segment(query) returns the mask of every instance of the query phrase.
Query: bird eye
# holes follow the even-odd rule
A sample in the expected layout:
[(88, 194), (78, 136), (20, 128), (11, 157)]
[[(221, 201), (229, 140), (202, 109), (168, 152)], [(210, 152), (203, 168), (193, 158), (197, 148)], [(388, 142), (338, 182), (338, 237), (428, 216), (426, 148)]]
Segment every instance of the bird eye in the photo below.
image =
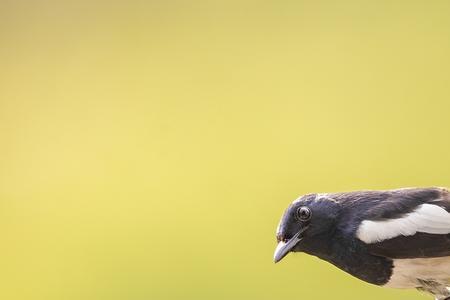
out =
[(312, 216), (311, 210), (307, 207), (303, 206), (297, 209), (297, 216), (300, 221), (307, 221), (311, 219), (311, 214)]

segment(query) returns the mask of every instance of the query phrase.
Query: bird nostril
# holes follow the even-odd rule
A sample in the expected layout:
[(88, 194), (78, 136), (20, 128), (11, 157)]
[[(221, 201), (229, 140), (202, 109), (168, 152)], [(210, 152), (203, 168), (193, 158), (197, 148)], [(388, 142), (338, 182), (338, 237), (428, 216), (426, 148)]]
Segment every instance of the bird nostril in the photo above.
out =
[(289, 240), (290, 239), (282, 235), (277, 235), (276, 238), (278, 244), (280, 242), (287, 243)]
[(276, 237), (277, 243), (281, 242), (282, 240), (284, 243), (285, 239), (282, 235), (277, 235)]
[(278, 243), (281, 242), (285, 243), (289, 240), (286, 238), (281, 236), (277, 236), (277, 241)]

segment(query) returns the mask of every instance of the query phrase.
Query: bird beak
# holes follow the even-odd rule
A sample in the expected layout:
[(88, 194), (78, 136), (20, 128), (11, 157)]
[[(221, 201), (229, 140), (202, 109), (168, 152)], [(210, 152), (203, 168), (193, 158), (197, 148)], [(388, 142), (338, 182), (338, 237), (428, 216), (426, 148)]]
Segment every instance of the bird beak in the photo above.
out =
[(299, 235), (305, 231), (307, 227), (304, 227), (298, 232), (290, 239), (286, 242), (280, 241), (277, 246), (274, 255), (274, 262), (276, 263), (278, 262), (286, 256), (294, 246), (298, 244), (303, 238)]

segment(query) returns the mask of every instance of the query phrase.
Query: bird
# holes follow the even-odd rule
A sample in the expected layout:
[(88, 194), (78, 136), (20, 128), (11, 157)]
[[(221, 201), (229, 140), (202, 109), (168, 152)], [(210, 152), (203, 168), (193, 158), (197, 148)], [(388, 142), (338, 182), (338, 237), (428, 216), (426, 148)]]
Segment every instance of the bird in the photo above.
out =
[(274, 263), (278, 262), (291, 252), (301, 252), (315, 256), (330, 263), (338, 268), (359, 279), (378, 286), (407, 289), (411, 288), (431, 294), (437, 300), (450, 300), (450, 195), (447, 188), (435, 187), (426, 188), (405, 188), (390, 190), (369, 190), (334, 193), (319, 193), (302, 195), (290, 204), (283, 214), (276, 231), (277, 246), (274, 255)]

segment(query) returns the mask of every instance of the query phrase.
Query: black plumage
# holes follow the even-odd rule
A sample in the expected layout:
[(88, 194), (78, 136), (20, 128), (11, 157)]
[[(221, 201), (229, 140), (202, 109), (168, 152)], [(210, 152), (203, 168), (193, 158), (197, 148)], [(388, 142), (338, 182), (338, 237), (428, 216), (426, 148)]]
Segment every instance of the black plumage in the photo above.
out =
[[(450, 196), (446, 188), (411, 188), (386, 191), (361, 191), (345, 193), (313, 194), (302, 196), (289, 206), (284, 214), (277, 230), (278, 247), (275, 253), (275, 261), (280, 261), (288, 252), (304, 252), (321, 258), (356, 277), (373, 284), (405, 288), (416, 288), (427, 291), (435, 295), (437, 299), (450, 299), (450, 259)], [(407, 275), (413, 271), (417, 274)]]

